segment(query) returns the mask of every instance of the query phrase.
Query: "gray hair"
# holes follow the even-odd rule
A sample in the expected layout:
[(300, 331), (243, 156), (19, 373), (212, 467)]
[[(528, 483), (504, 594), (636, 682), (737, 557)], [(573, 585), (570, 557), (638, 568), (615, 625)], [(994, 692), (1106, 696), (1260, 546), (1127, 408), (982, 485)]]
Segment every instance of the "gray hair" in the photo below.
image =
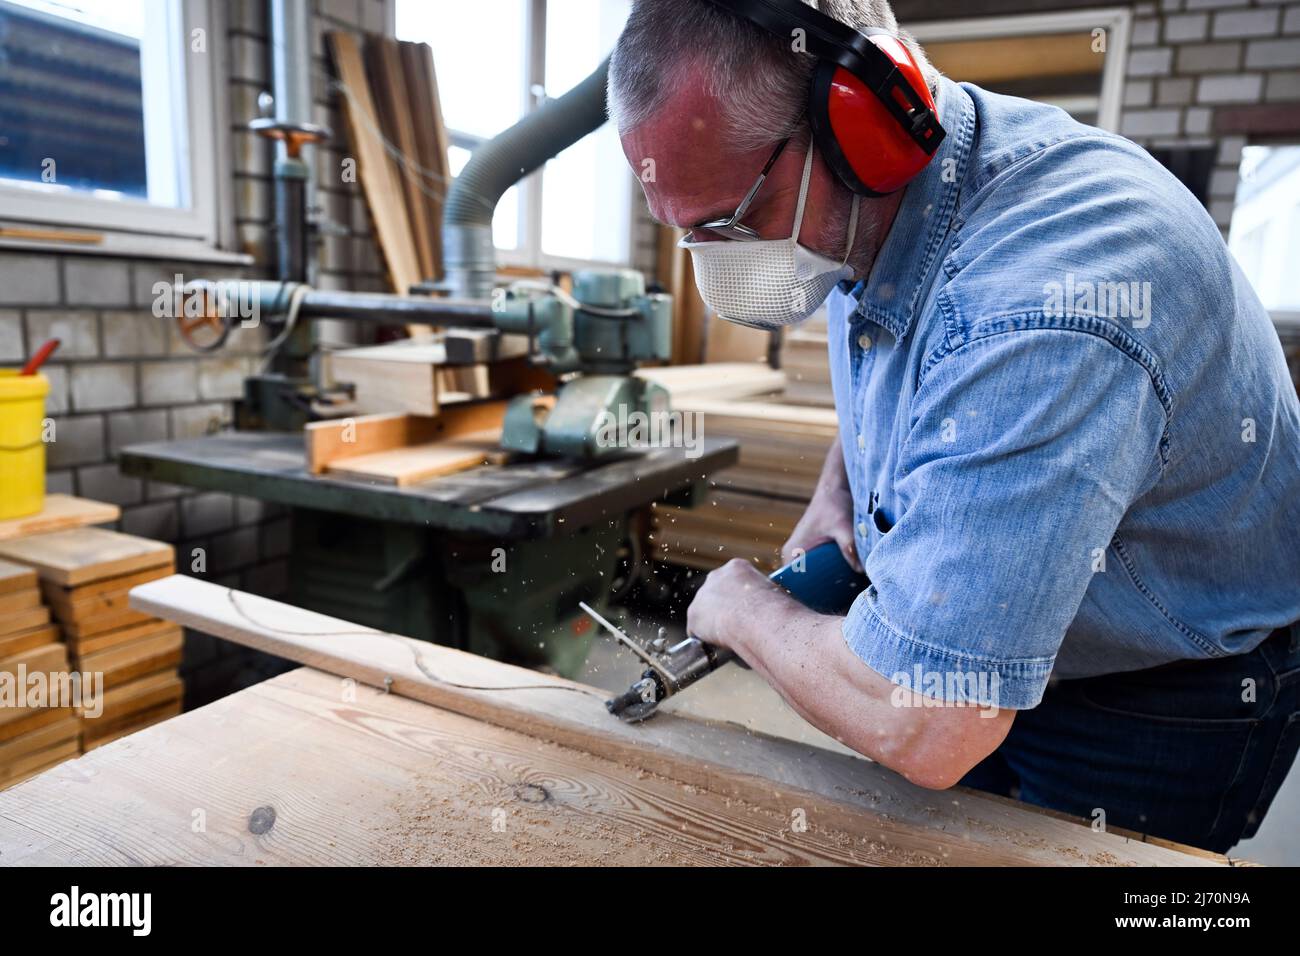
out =
[[(789, 136), (802, 138), (806, 129), (805, 110), (815, 58), (792, 51), (791, 44), (704, 0), (636, 0), (613, 53), (609, 73), (608, 111), (621, 134), (643, 123), (660, 107), (688, 67), (701, 69), (708, 93), (722, 102), (732, 139), (740, 149), (757, 149)], [(936, 86), (938, 74), (914, 39), (900, 30), (888, 0), (802, 0), (853, 29), (878, 28), (899, 35), (917, 59), (932, 90)]]

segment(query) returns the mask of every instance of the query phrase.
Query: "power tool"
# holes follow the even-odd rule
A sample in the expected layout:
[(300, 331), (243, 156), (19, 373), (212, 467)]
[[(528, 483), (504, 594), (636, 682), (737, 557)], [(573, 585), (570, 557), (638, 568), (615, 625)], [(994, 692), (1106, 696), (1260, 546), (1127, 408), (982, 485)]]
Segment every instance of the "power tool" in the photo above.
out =
[[(671, 646), (663, 646), (662, 637), (645, 648), (584, 604), (586, 611), (648, 665), (640, 678), (623, 694), (606, 701), (608, 711), (626, 722), (640, 722), (654, 715), (660, 703), (736, 658), (732, 651), (706, 643), (691, 635)], [(769, 578), (810, 609), (823, 614), (843, 614), (869, 583), (868, 579), (849, 566), (836, 542), (825, 542), (771, 574)]]

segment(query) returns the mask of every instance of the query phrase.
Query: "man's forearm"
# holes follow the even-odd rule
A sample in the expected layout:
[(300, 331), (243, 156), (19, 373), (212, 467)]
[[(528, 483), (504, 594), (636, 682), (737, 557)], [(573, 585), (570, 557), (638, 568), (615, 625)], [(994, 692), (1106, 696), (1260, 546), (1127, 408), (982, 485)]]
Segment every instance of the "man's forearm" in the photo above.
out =
[(973, 711), (924, 705), (923, 698), (888, 681), (859, 660), (846, 645), (842, 632), (844, 618), (814, 613), (775, 588), (753, 596), (755, 613), (736, 623), (734, 650), (780, 692), (784, 699), (810, 723), (854, 750), (898, 772), (921, 786), (941, 788), (955, 784), (972, 766), (998, 746), (1009, 728), (1013, 712), (972, 723)]

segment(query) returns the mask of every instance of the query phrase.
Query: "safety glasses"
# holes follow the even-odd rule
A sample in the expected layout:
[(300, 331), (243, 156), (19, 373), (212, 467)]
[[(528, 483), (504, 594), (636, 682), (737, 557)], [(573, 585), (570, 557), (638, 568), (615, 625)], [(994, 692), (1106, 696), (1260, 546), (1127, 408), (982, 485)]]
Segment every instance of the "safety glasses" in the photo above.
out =
[(756, 231), (740, 222), (748, 211), (775, 163), (789, 142), (789, 137), (780, 142), (764, 166), (758, 178), (734, 212), (730, 217), (702, 222), (692, 227), (692, 234), (687, 237), (690, 241), (697, 241), (693, 233), (693, 229), (706, 230), (726, 239), (738, 241), (757, 241), (761, 238)]

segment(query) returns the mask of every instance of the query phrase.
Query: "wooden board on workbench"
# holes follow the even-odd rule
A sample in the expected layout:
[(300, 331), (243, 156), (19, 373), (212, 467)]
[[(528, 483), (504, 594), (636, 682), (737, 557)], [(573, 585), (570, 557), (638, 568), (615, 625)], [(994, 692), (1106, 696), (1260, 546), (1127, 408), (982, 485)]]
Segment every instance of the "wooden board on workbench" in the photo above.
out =
[[(1142, 864), (1197, 865), (1226, 861), (1111, 834), (970, 791), (928, 792), (867, 761), (664, 711), (645, 724), (629, 725), (613, 719), (604, 709), (604, 692), (450, 649), (372, 630), (179, 575), (143, 585), (133, 591), (132, 606), (188, 626), (377, 687), (390, 680), (392, 692), (474, 719), (440, 733), (462, 753), (477, 753), (473, 740), (483, 740), (480, 771), (443, 772), (440, 779), (472, 779), (489, 767), (519, 766), (519, 783), (556, 771), (509, 752), (513, 745), (541, 755), (547, 749), (536, 742), (510, 744), (519, 730), (562, 747), (565, 760), (579, 761), (562, 791), (590, 792), (602, 778), (619, 788), (639, 787), (638, 781), (661, 777), (674, 782), (684, 801), (677, 819), (695, 819), (694, 811), (717, 821), (707, 829), (728, 844), (742, 837), (760, 859), (774, 846), (779, 855), (824, 852), (823, 848), (775, 833), (746, 833), (743, 821), (766, 813), (787, 820), (790, 808), (801, 807), (826, 830), (845, 862), (968, 864)], [(625, 852), (625, 834), (577, 830), (590, 849), (577, 862), (607, 862)], [(659, 826), (653, 806), (634, 814), (653, 849), (672, 859), (672, 829)], [(443, 789), (426, 811), (473, 816), (480, 809), (456, 782), (457, 801)], [(375, 728), (379, 722), (342, 715), (335, 680), (326, 721)], [(265, 795), (280, 754), (264, 754), (263, 772), (248, 775)], [(475, 848), (462, 846), (464, 831), (451, 827), (446, 852), (472, 860)], [(29, 807), (0, 802), (0, 828), (7, 818), (21, 819)], [(396, 727), (393, 735), (405, 741), (420, 738), (419, 730)], [(618, 789), (612, 801), (626, 800), (643, 791)], [(364, 840), (357, 839), (349, 851), (365, 860)], [(170, 739), (159, 737), (152, 752), (169, 751)], [(347, 747), (350, 758), (364, 759), (365, 747)], [(44, 832), (50, 816), (44, 813), (32, 827)], [(433, 725), (443, 718), (435, 712), (419, 719)], [(295, 723), (293, 746), (299, 749), (301, 723)], [(426, 756), (423, 763), (434, 772), (440, 760)], [(667, 796), (643, 795), (656, 807)], [(368, 776), (355, 766), (349, 766), (350, 777)], [(587, 758), (606, 760), (599, 772)], [(12, 840), (0, 829), (0, 848)], [(209, 752), (199, 773), (214, 762)], [(34, 801), (49, 792), (30, 790)], [(13, 839), (31, 838), (26, 829)]]
[(486, 464), (503, 464), (510, 456), (500, 448), (500, 430), (489, 430), (427, 444), (404, 447), (346, 459), (327, 465), (327, 472), (334, 476), (398, 486), (406, 486), (468, 470)]
[(455, 438), (502, 427), (507, 404), (502, 401), (447, 406), (438, 416), (426, 417), (392, 413), (310, 423), (304, 429), (308, 470), (314, 474), (323, 474), (330, 464), (365, 455)]
[[(44, 509), (37, 514), (0, 521), (0, 541), (8, 540), (51, 531), (108, 523), (120, 518), (120, 510), (117, 506), (64, 494), (50, 494), (45, 497)], [(3, 589), (3, 572), (0, 568), (0, 589)]]

